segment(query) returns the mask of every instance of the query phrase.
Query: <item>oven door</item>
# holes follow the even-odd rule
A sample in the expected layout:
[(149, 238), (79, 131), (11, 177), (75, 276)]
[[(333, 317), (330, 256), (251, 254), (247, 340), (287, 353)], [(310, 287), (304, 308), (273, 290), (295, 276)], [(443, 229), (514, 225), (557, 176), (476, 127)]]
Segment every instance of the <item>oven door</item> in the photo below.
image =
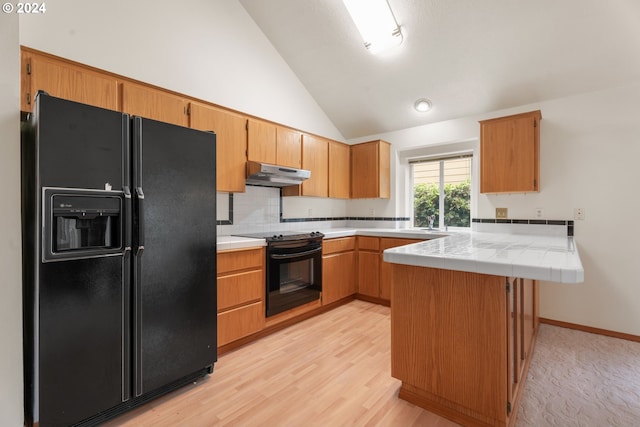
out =
[(285, 242), (270, 244), (267, 253), (266, 317), (271, 316), (319, 299), (322, 286), (322, 248), (321, 241), (302, 240), (302, 241)]

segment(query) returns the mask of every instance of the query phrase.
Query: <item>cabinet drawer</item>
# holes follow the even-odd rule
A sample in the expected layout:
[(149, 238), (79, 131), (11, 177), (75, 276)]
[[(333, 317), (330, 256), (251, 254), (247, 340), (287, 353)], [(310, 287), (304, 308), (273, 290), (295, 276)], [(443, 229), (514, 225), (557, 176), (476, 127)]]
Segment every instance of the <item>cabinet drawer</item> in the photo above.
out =
[(351, 251), (355, 249), (355, 237), (345, 237), (343, 238), (328, 239), (323, 241), (323, 255), (327, 255), (333, 253)]
[(379, 251), (379, 241), (380, 239), (376, 237), (369, 237), (359, 236), (358, 239), (358, 249), (365, 250)]
[(430, 240), (428, 239), (419, 239), (397, 238), (381, 238), (380, 247), (381, 251), (392, 248), (406, 245), (416, 243), (423, 241)]
[(218, 278), (217, 283), (218, 311), (224, 310), (232, 307), (262, 299), (265, 292), (264, 277), (264, 272), (260, 269), (223, 276)]
[(264, 302), (260, 301), (255, 303), (229, 310), (218, 314), (218, 347), (229, 343), (240, 338), (250, 335), (263, 329), (265, 320)]
[(252, 249), (220, 252), (217, 255), (217, 273), (220, 275), (227, 272), (250, 269), (262, 268), (264, 261), (264, 247)]

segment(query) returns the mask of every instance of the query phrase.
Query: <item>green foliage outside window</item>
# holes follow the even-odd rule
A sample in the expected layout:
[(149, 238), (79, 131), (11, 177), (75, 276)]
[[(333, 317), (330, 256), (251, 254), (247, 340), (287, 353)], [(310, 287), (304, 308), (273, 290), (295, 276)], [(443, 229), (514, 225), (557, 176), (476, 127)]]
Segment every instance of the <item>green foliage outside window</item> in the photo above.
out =
[[(445, 196), (445, 217), (444, 225), (456, 227), (470, 227), (470, 181), (468, 178), (466, 182), (455, 184), (445, 184), (444, 188)], [(417, 184), (414, 188), (414, 226), (419, 227), (429, 227), (428, 216), (435, 215), (434, 227), (437, 227), (439, 223), (439, 189), (437, 185), (433, 184), (423, 184)]]

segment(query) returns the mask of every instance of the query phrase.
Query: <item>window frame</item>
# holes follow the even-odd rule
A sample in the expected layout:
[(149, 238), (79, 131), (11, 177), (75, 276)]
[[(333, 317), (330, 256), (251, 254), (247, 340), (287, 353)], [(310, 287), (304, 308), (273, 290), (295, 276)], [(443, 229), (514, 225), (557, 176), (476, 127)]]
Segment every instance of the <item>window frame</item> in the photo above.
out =
[(434, 224), (434, 228), (437, 228), (441, 230), (448, 229), (448, 225), (444, 223), (445, 219), (445, 204), (444, 189), (445, 185), (444, 178), (444, 162), (448, 160), (453, 160), (467, 158), (469, 159), (469, 177), (470, 183), (469, 206), (469, 227), (451, 227), (466, 230), (471, 228), (473, 215), (473, 208), (475, 205), (475, 190), (477, 178), (475, 173), (476, 169), (477, 155), (476, 149), (467, 149), (462, 151), (453, 153), (442, 153), (410, 158), (407, 163), (409, 170), (408, 176), (409, 182), (408, 212), (410, 212), (411, 223), (411, 227), (418, 228), (416, 227), (424, 228), (424, 226), (416, 226), (415, 221), (415, 210), (414, 205), (415, 201), (414, 166), (415, 164), (431, 162), (439, 162), (439, 179), (438, 224)]

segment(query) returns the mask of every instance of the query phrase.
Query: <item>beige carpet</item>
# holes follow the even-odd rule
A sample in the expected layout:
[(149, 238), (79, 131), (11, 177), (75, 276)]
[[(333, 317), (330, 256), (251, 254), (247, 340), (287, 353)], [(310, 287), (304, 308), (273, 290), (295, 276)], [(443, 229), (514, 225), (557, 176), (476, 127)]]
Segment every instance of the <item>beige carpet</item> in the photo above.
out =
[(539, 333), (515, 427), (574, 426), (587, 427), (640, 426), (640, 343), (542, 324)]

